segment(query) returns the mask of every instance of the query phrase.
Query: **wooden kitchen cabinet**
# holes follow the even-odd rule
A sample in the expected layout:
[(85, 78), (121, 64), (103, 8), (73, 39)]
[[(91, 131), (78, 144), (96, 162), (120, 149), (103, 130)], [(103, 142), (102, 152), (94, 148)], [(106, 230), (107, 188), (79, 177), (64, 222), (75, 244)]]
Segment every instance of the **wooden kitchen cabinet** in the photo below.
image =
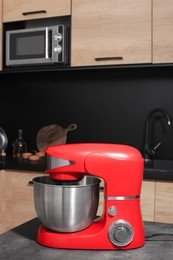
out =
[(144, 180), (143, 183), (142, 187), (141, 200), (141, 206), (143, 218), (143, 220), (148, 221), (152, 221), (166, 223), (173, 223), (173, 205), (172, 201), (173, 195), (173, 181), (153, 180)]
[(2, 37), (3, 39), (2, 32), (2, 0), (0, 0), (0, 72), (2, 69)]
[(158, 222), (169, 223), (173, 223), (173, 182), (171, 181), (156, 181), (156, 190), (155, 209), (155, 221)]
[(168, 63), (173, 62), (173, 32), (172, 34), (173, 28), (173, 0), (153, 0), (153, 63)]
[(141, 197), (141, 207), (143, 219), (145, 221), (154, 221), (155, 215), (155, 180), (143, 180), (142, 186)]
[(72, 49), (71, 66), (84, 66), (118, 64), (151, 63), (151, 0), (82, 0), (72, 0)]
[(33, 172), (24, 172), (10, 171), (6, 171), (2, 170), (0, 173), (0, 233), (4, 232), (29, 220), (37, 216), (36, 215), (34, 204), (33, 189), (33, 185), (29, 184), (30, 180), (31, 182), (34, 177), (44, 175), (44, 173)]
[(10, 179), (10, 175), (7, 175), (5, 170), (0, 170), (0, 233), (2, 233), (11, 228), (12, 226), (12, 209), (11, 211), (12, 205), (12, 186), (11, 188), (12, 180)]
[(60, 16), (70, 15), (71, 11), (71, 0), (50, 0), (52, 1), (46, 0), (29, 0), (31, 1), (25, 0), (4, 0), (3, 3), (3, 22), (7, 22), (25, 20), (43, 18), (51, 17)]

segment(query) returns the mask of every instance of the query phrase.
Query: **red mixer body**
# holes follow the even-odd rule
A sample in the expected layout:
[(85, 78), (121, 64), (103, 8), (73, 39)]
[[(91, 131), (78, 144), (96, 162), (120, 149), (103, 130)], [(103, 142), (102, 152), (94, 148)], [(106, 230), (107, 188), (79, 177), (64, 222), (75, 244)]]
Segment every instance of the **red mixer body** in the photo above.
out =
[[(140, 203), (140, 197), (143, 175), (144, 161), (139, 151), (131, 146), (111, 144), (94, 144), (87, 143), (83, 144), (70, 144), (54, 146), (47, 148), (46, 153), (50, 160), (58, 158), (58, 163), (50, 164), (54, 166), (48, 169), (47, 171), (52, 179), (61, 180), (73, 180), (82, 178), (86, 174), (91, 174), (99, 177), (103, 179), (105, 183), (105, 191), (104, 212), (102, 216), (94, 221), (89, 227), (81, 231), (72, 233), (58, 233), (47, 229), (42, 225), (39, 230), (37, 240), (40, 244), (51, 247), (58, 248), (80, 249), (121, 250), (136, 248), (143, 246), (145, 242), (144, 235), (144, 229), (141, 212)], [(62, 162), (58, 165), (58, 164), (62, 158)]]

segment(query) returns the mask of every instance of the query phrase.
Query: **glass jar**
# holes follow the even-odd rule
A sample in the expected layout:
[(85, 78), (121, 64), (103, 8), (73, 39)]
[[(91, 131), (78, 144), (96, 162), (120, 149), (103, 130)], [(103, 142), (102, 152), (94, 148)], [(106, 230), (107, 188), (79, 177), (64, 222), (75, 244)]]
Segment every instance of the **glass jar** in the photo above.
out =
[(24, 130), (20, 129), (18, 131), (18, 136), (16, 140), (14, 141), (13, 146), (13, 157), (16, 158), (22, 158), (22, 154), (26, 152), (27, 152), (27, 147), (26, 143), (23, 138), (23, 131)]

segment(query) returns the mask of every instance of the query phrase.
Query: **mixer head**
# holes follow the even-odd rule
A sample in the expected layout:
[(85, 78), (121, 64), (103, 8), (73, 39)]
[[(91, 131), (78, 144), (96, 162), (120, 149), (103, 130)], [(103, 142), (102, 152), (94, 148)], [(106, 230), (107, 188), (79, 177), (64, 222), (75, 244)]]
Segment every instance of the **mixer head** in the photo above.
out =
[[(85, 174), (90, 174), (98, 176), (106, 180), (113, 178), (115, 173), (115, 168), (121, 172), (125, 167), (126, 173), (129, 164), (133, 161), (138, 162), (143, 163), (143, 159), (139, 151), (131, 146), (115, 144), (91, 143), (81, 143), (77, 144), (67, 144), (54, 146), (50, 146), (46, 149), (47, 159), (47, 171), (52, 179), (61, 180), (77, 180), (82, 179)], [(109, 172), (109, 174), (106, 173)]]

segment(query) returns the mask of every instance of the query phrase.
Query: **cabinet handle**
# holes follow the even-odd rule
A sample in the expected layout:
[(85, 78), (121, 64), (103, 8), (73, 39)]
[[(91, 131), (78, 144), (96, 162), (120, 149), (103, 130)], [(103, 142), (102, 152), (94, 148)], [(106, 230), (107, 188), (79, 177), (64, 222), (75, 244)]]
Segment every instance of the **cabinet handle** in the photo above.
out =
[(123, 57), (121, 56), (117, 56), (115, 57), (101, 57), (95, 58), (96, 61), (100, 61), (113, 60), (123, 60)]
[(24, 16), (36, 14), (47, 13), (47, 11), (45, 10), (40, 10), (36, 11), (24, 12), (21, 14)]

